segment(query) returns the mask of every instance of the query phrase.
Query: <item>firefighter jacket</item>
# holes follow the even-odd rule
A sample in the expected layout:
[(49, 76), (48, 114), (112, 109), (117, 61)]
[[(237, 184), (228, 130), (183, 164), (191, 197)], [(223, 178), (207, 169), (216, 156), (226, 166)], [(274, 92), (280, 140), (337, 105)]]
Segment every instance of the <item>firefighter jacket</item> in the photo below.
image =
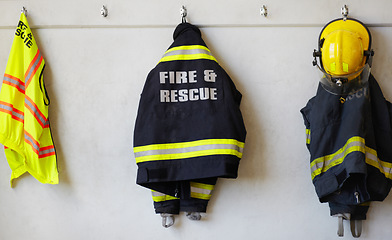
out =
[(0, 142), (4, 145), (6, 158), (12, 171), (11, 180), (11, 186), (14, 179), (28, 172), (38, 180), (43, 183), (58, 184), (58, 176), (56, 155), (49, 126), (48, 111), (49, 100), (47, 96), (43, 80), (43, 74), (45, 62), (41, 53), (38, 48), (27, 21), (26, 17), (23, 12), (16, 30), (13, 43), (6, 68), (1, 89), (0, 98)]
[(369, 80), (362, 89), (350, 95), (344, 97), (328, 93), (319, 85), (316, 96), (311, 99), (301, 111), (305, 122), (307, 135), (307, 145), (311, 156), (310, 161), (311, 177), (320, 202), (330, 202), (331, 215), (353, 211), (355, 219), (365, 219), (368, 203), (372, 201), (383, 201), (390, 191), (392, 175), (392, 134), (391, 129), (392, 121), (391, 117), (392, 111), (391, 103), (385, 100), (380, 88), (374, 77), (371, 74)]
[(138, 168), (136, 183), (153, 190), (154, 201), (173, 199), (181, 196), (185, 193), (189, 195), (191, 190), (179, 188), (179, 182), (190, 181), (191, 188), (201, 190), (190, 193), (193, 196), (208, 199), (214, 183), (206, 184), (202, 181), (191, 182), (196, 179), (206, 179), (218, 177), (227, 178), (236, 178), (240, 159), (243, 153), (246, 132), (239, 106), (242, 96), (235, 86), (230, 78), (211, 53), (202, 39), (200, 30), (195, 26), (188, 23), (182, 23), (177, 26), (174, 33), (174, 41), (157, 65), (148, 75), (141, 96), (134, 131), (134, 154)]

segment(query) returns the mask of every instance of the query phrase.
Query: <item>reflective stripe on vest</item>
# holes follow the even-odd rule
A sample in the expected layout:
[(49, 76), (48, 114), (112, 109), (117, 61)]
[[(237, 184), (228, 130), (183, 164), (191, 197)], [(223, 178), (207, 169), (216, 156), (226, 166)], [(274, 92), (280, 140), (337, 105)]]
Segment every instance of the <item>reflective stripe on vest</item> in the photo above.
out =
[(207, 47), (200, 45), (185, 45), (187, 46), (182, 46), (170, 48), (171, 49), (167, 50), (160, 61), (161, 62), (173, 61), (178, 60), (191, 60), (206, 59), (216, 61), (216, 60), (212, 55), (210, 51)]
[(205, 200), (210, 200), (211, 196), (211, 193), (214, 188), (214, 185), (207, 184), (194, 182), (190, 182), (191, 190), (191, 197)]
[(134, 151), (135, 157), (137, 163), (151, 161), (181, 159), (196, 157), (208, 156), (217, 155), (234, 155), (241, 159), (243, 152), (244, 143), (233, 139), (205, 139), (207, 140), (202, 140), (187, 142), (178, 143), (160, 144), (156, 144), (144, 146), (134, 147)]
[(366, 163), (376, 168), (388, 178), (392, 179), (392, 163), (384, 162), (378, 158), (376, 150), (370, 148), (365, 145), (365, 139), (358, 136), (356, 136), (349, 139), (343, 147), (334, 153), (329, 155), (318, 158), (312, 161), (310, 165), (311, 171), (312, 180), (317, 176), (329, 170), (329, 169), (342, 163), (348, 154), (355, 152), (360, 152), (365, 154), (366, 159)]

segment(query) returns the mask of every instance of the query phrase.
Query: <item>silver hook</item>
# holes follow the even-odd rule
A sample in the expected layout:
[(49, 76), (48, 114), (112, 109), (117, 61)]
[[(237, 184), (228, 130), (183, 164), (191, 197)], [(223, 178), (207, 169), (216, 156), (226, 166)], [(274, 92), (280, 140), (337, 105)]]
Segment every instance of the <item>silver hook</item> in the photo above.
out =
[(27, 10), (23, 5), (21, 12), (21, 13), (25, 13), (23, 14), (27, 16)]
[(260, 15), (264, 15), (262, 16), (267, 17), (268, 13), (267, 8), (265, 5), (263, 5), (260, 10)]
[(185, 6), (182, 6), (180, 10), (180, 12), (182, 19), (182, 23), (186, 23), (187, 9), (186, 10)]
[(100, 12), (102, 13), (100, 14), (104, 17), (107, 17), (108, 13), (108, 12), (107, 8), (103, 5)]
[(346, 21), (349, 13), (349, 9), (348, 9), (347, 5), (344, 5), (341, 9), (341, 13), (343, 16), (343, 20)]

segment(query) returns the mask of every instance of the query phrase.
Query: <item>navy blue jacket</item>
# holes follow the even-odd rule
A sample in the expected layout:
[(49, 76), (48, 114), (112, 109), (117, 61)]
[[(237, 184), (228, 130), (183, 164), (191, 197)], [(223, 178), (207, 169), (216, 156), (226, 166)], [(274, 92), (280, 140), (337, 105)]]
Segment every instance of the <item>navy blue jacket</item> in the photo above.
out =
[(311, 155), (310, 162), (313, 183), (320, 201), (334, 203), (331, 205), (362, 206), (371, 201), (383, 201), (391, 189), (392, 169), (392, 158), (391, 103), (385, 100), (380, 88), (374, 77), (371, 74), (368, 83), (360, 90), (348, 96), (333, 95), (326, 91), (319, 85), (316, 96), (310, 99), (306, 106), (301, 110), (307, 130), (307, 146)]
[(177, 180), (181, 181), (214, 177), (236, 178), (246, 136), (246, 132), (239, 106), (242, 96), (230, 78), (224, 70), (217, 62), (201, 37), (201, 32), (197, 27), (188, 23), (181, 23), (174, 31), (174, 41), (155, 68), (148, 74), (140, 100), (134, 131), (134, 148), (135, 158), (138, 165), (137, 184), (173, 196)]

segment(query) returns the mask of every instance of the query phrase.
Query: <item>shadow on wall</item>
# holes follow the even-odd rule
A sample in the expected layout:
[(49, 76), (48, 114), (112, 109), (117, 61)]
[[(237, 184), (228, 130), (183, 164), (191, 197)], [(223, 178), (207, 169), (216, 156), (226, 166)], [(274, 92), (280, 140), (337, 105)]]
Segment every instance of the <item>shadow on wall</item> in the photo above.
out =
[(39, 48), (42, 53), (45, 60), (45, 69), (43, 75), (43, 79), (48, 96), (50, 101), (49, 110), (49, 118), (51, 131), (54, 144), (56, 152), (57, 159), (57, 163), (59, 174), (59, 184), (64, 185), (70, 185), (71, 182), (66, 170), (66, 164), (61, 144), (60, 138), (61, 134), (57, 125), (59, 121), (59, 112), (60, 107), (54, 90), (52, 87), (53, 85), (54, 79), (50, 64), (50, 60), (46, 57), (44, 45), (40, 40), (38, 32), (33, 30), (33, 33), (36, 41)]
[(240, 163), (238, 176), (241, 180), (245, 180), (255, 182), (261, 181), (260, 179), (264, 178), (265, 174), (263, 165), (266, 161), (259, 161), (266, 158), (266, 151), (262, 151), (266, 146), (266, 140), (263, 135), (262, 127), (256, 113), (257, 113), (255, 103), (249, 100), (245, 91), (243, 81), (247, 80), (243, 78), (234, 72), (231, 72), (230, 66), (227, 65), (223, 57), (218, 52), (214, 51), (215, 47), (208, 39), (208, 34), (204, 34), (201, 28), (203, 38), (207, 45), (218, 62), (225, 70), (235, 84), (237, 89), (242, 93), (242, 99), (240, 107), (247, 132), (243, 156)]

